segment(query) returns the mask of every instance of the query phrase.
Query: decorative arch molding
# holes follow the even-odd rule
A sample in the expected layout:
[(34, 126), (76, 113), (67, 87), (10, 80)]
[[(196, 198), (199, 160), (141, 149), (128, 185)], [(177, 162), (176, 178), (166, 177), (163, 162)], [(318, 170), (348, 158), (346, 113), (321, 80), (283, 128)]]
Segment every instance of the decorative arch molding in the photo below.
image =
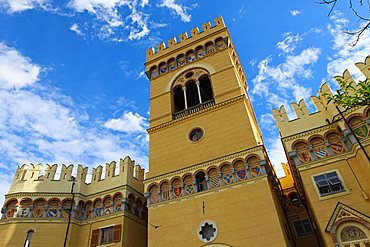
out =
[(211, 75), (215, 73), (215, 70), (213, 66), (207, 63), (196, 63), (194, 64), (188, 64), (176, 72), (169, 81), (169, 82), (166, 89), (165, 88), (165, 92), (167, 92), (171, 91), (171, 89), (174, 83), (178, 78), (178, 77), (186, 71), (189, 70), (198, 68), (199, 69), (203, 69), (205, 70)]
[(370, 234), (370, 217), (342, 203), (338, 202), (338, 203), (326, 227), (326, 232), (329, 232), (335, 244), (341, 243), (341, 241), (338, 237), (338, 230), (342, 230), (342, 226), (347, 225), (356, 225), (365, 230)]

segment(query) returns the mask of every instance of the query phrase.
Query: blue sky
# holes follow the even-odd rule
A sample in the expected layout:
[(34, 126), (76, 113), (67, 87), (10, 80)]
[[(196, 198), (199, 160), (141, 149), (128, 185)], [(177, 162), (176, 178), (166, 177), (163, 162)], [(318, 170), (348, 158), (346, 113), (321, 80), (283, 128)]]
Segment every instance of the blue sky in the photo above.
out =
[[(149, 83), (144, 73), (145, 52), (148, 48), (190, 29), (216, 17), (222, 15), (228, 27), (235, 46), (248, 78), (249, 90), (271, 159), (275, 165), (285, 160), (272, 115), (271, 109), (304, 99), (312, 112), (316, 111), (309, 100), (309, 95), (315, 95), (323, 81), (328, 81), (332, 87), (337, 87), (331, 77), (341, 74), (347, 67), (356, 79), (360, 75), (352, 63), (364, 60), (370, 53), (370, 32), (365, 32), (357, 46), (353, 48), (348, 45), (351, 39), (341, 31), (347, 29), (353, 30), (360, 26), (343, 1), (328, 18), (329, 8), (314, 1), (292, 0), (242, 1), (236, 0), (227, 4), (223, 1), (137, 0), (70, 0), (63, 1), (41, 0), (0, 0), (0, 150), (2, 157), (0, 164), (0, 191), (1, 197), (8, 189), (17, 165), (25, 163), (74, 164), (80, 163), (87, 166), (95, 166), (129, 155), (139, 164), (148, 167), (148, 138), (146, 132), (149, 107)], [(287, 106), (289, 117), (294, 118), (292, 110)]]

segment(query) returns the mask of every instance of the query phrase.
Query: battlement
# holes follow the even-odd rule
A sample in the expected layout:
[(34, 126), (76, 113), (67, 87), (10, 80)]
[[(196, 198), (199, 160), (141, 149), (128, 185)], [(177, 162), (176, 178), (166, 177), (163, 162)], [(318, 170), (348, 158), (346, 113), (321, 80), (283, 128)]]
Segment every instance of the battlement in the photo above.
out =
[[(328, 103), (327, 94), (333, 95), (333, 91), (329, 87), (328, 83), (324, 83), (320, 88), (317, 96), (311, 96), (311, 100), (316, 109), (316, 111), (312, 113), (309, 112), (305, 102), (301, 99), (298, 103), (292, 102), (291, 106), (297, 118), (293, 119), (289, 119), (285, 108), (283, 105), (278, 109), (273, 109), (272, 111), (279, 130), (282, 137), (288, 136), (328, 124), (328, 122), (332, 122), (333, 118), (338, 114), (333, 102)], [(356, 66), (367, 79), (370, 79), (370, 56), (367, 56), (364, 63), (355, 63)], [(341, 80), (347, 83), (354, 82), (355, 86), (357, 84), (347, 69), (346, 69), (341, 76), (335, 76), (335, 80)]]
[(179, 41), (177, 41), (176, 37), (172, 37), (172, 38), (168, 40), (168, 46), (166, 46), (165, 42), (161, 42), (161, 43), (157, 45), (157, 51), (154, 47), (150, 47), (146, 52), (146, 61), (148, 62), (159, 57), (165, 53), (182, 47), (189, 44), (189, 43), (194, 42), (208, 35), (216, 32), (226, 27), (222, 15), (214, 19), (215, 24), (216, 25), (212, 26), (210, 21), (206, 22), (207, 23), (202, 24), (202, 30), (201, 32), (198, 26), (190, 30), (191, 37), (185, 32), (179, 35)]
[[(77, 191), (84, 194), (89, 194), (89, 191), (96, 191), (96, 188), (102, 189), (107, 189), (110, 187), (127, 184), (139, 190), (143, 185), (145, 170), (140, 165), (136, 165), (134, 160), (127, 156), (119, 161), (119, 169), (117, 169), (117, 162), (105, 163), (105, 170), (102, 165), (92, 168), (91, 173), (89, 173), (89, 168), (79, 164), (75, 172), (74, 165), (68, 165), (62, 164), (61, 167), (56, 164), (51, 165), (47, 164), (44, 166), (40, 164), (35, 165), (31, 163), (30, 165), (25, 164), (17, 168), (9, 193), (24, 192), (49, 192), (60, 193), (69, 192), (71, 181), (74, 180), (77, 186)], [(91, 182), (87, 181), (91, 177)]]

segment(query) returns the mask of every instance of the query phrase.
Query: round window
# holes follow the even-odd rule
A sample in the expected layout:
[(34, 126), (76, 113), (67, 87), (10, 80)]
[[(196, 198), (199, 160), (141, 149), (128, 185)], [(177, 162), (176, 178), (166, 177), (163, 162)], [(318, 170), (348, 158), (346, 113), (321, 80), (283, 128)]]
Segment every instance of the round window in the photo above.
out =
[(189, 138), (192, 142), (196, 142), (200, 140), (203, 136), (203, 132), (202, 129), (198, 128), (194, 129), (190, 132)]
[(201, 241), (206, 243), (211, 242), (217, 237), (218, 231), (217, 225), (213, 221), (209, 220), (205, 220), (198, 226), (197, 233), (198, 237)]
[(190, 78), (195, 74), (193, 72), (189, 72), (185, 74), (185, 78)]

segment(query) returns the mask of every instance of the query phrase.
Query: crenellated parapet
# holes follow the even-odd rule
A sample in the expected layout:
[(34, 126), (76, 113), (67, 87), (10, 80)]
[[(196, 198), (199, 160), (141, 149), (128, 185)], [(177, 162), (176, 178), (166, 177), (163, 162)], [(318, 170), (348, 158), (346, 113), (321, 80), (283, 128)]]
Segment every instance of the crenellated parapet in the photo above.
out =
[[(272, 111), (280, 133), (282, 137), (290, 136), (304, 132), (308, 130), (318, 128), (334, 121), (338, 118), (338, 113), (333, 102), (328, 103), (327, 95), (333, 95), (333, 92), (327, 83), (323, 83), (316, 96), (311, 96), (312, 103), (317, 111), (310, 113), (304, 100), (301, 100), (297, 103), (291, 103), (291, 106), (296, 116), (294, 119), (289, 119), (286, 109), (283, 105), (278, 109), (273, 109)], [(356, 65), (364, 76), (368, 79), (370, 78), (370, 55), (365, 59), (365, 63), (357, 63)], [(336, 81), (340, 80), (348, 83), (353, 82), (357, 85), (355, 81), (348, 70), (345, 70), (341, 76), (335, 76)], [(344, 123), (341, 122), (337, 124), (341, 129), (345, 129)], [(349, 114), (356, 109), (351, 109), (344, 114)]]
[(220, 16), (214, 19), (215, 24), (216, 25), (212, 26), (210, 20), (202, 25), (202, 30), (201, 32), (198, 26), (190, 30), (191, 37), (187, 32), (185, 32), (179, 35), (179, 40), (175, 37), (168, 40), (167, 45), (163, 42), (157, 45), (157, 50), (153, 47), (149, 48), (146, 52), (146, 60), (147, 62), (154, 59), (171, 50), (176, 49), (182, 46), (187, 45), (191, 42), (195, 42), (214, 32), (225, 28), (225, 24), (222, 17)]
[[(143, 189), (144, 170), (127, 156), (118, 163), (114, 161), (105, 164), (105, 168), (101, 165), (90, 169), (79, 164), (78, 165), (76, 170), (73, 164), (67, 165), (47, 164), (44, 166), (40, 164), (35, 165), (31, 163), (30, 165), (25, 164), (17, 168), (9, 193), (41, 192), (64, 193), (69, 193), (71, 186), (71, 181), (75, 179), (76, 185), (76, 191), (83, 194), (87, 194), (101, 190), (105, 190), (120, 184), (127, 184), (139, 191)], [(119, 163), (119, 169), (116, 168)]]

